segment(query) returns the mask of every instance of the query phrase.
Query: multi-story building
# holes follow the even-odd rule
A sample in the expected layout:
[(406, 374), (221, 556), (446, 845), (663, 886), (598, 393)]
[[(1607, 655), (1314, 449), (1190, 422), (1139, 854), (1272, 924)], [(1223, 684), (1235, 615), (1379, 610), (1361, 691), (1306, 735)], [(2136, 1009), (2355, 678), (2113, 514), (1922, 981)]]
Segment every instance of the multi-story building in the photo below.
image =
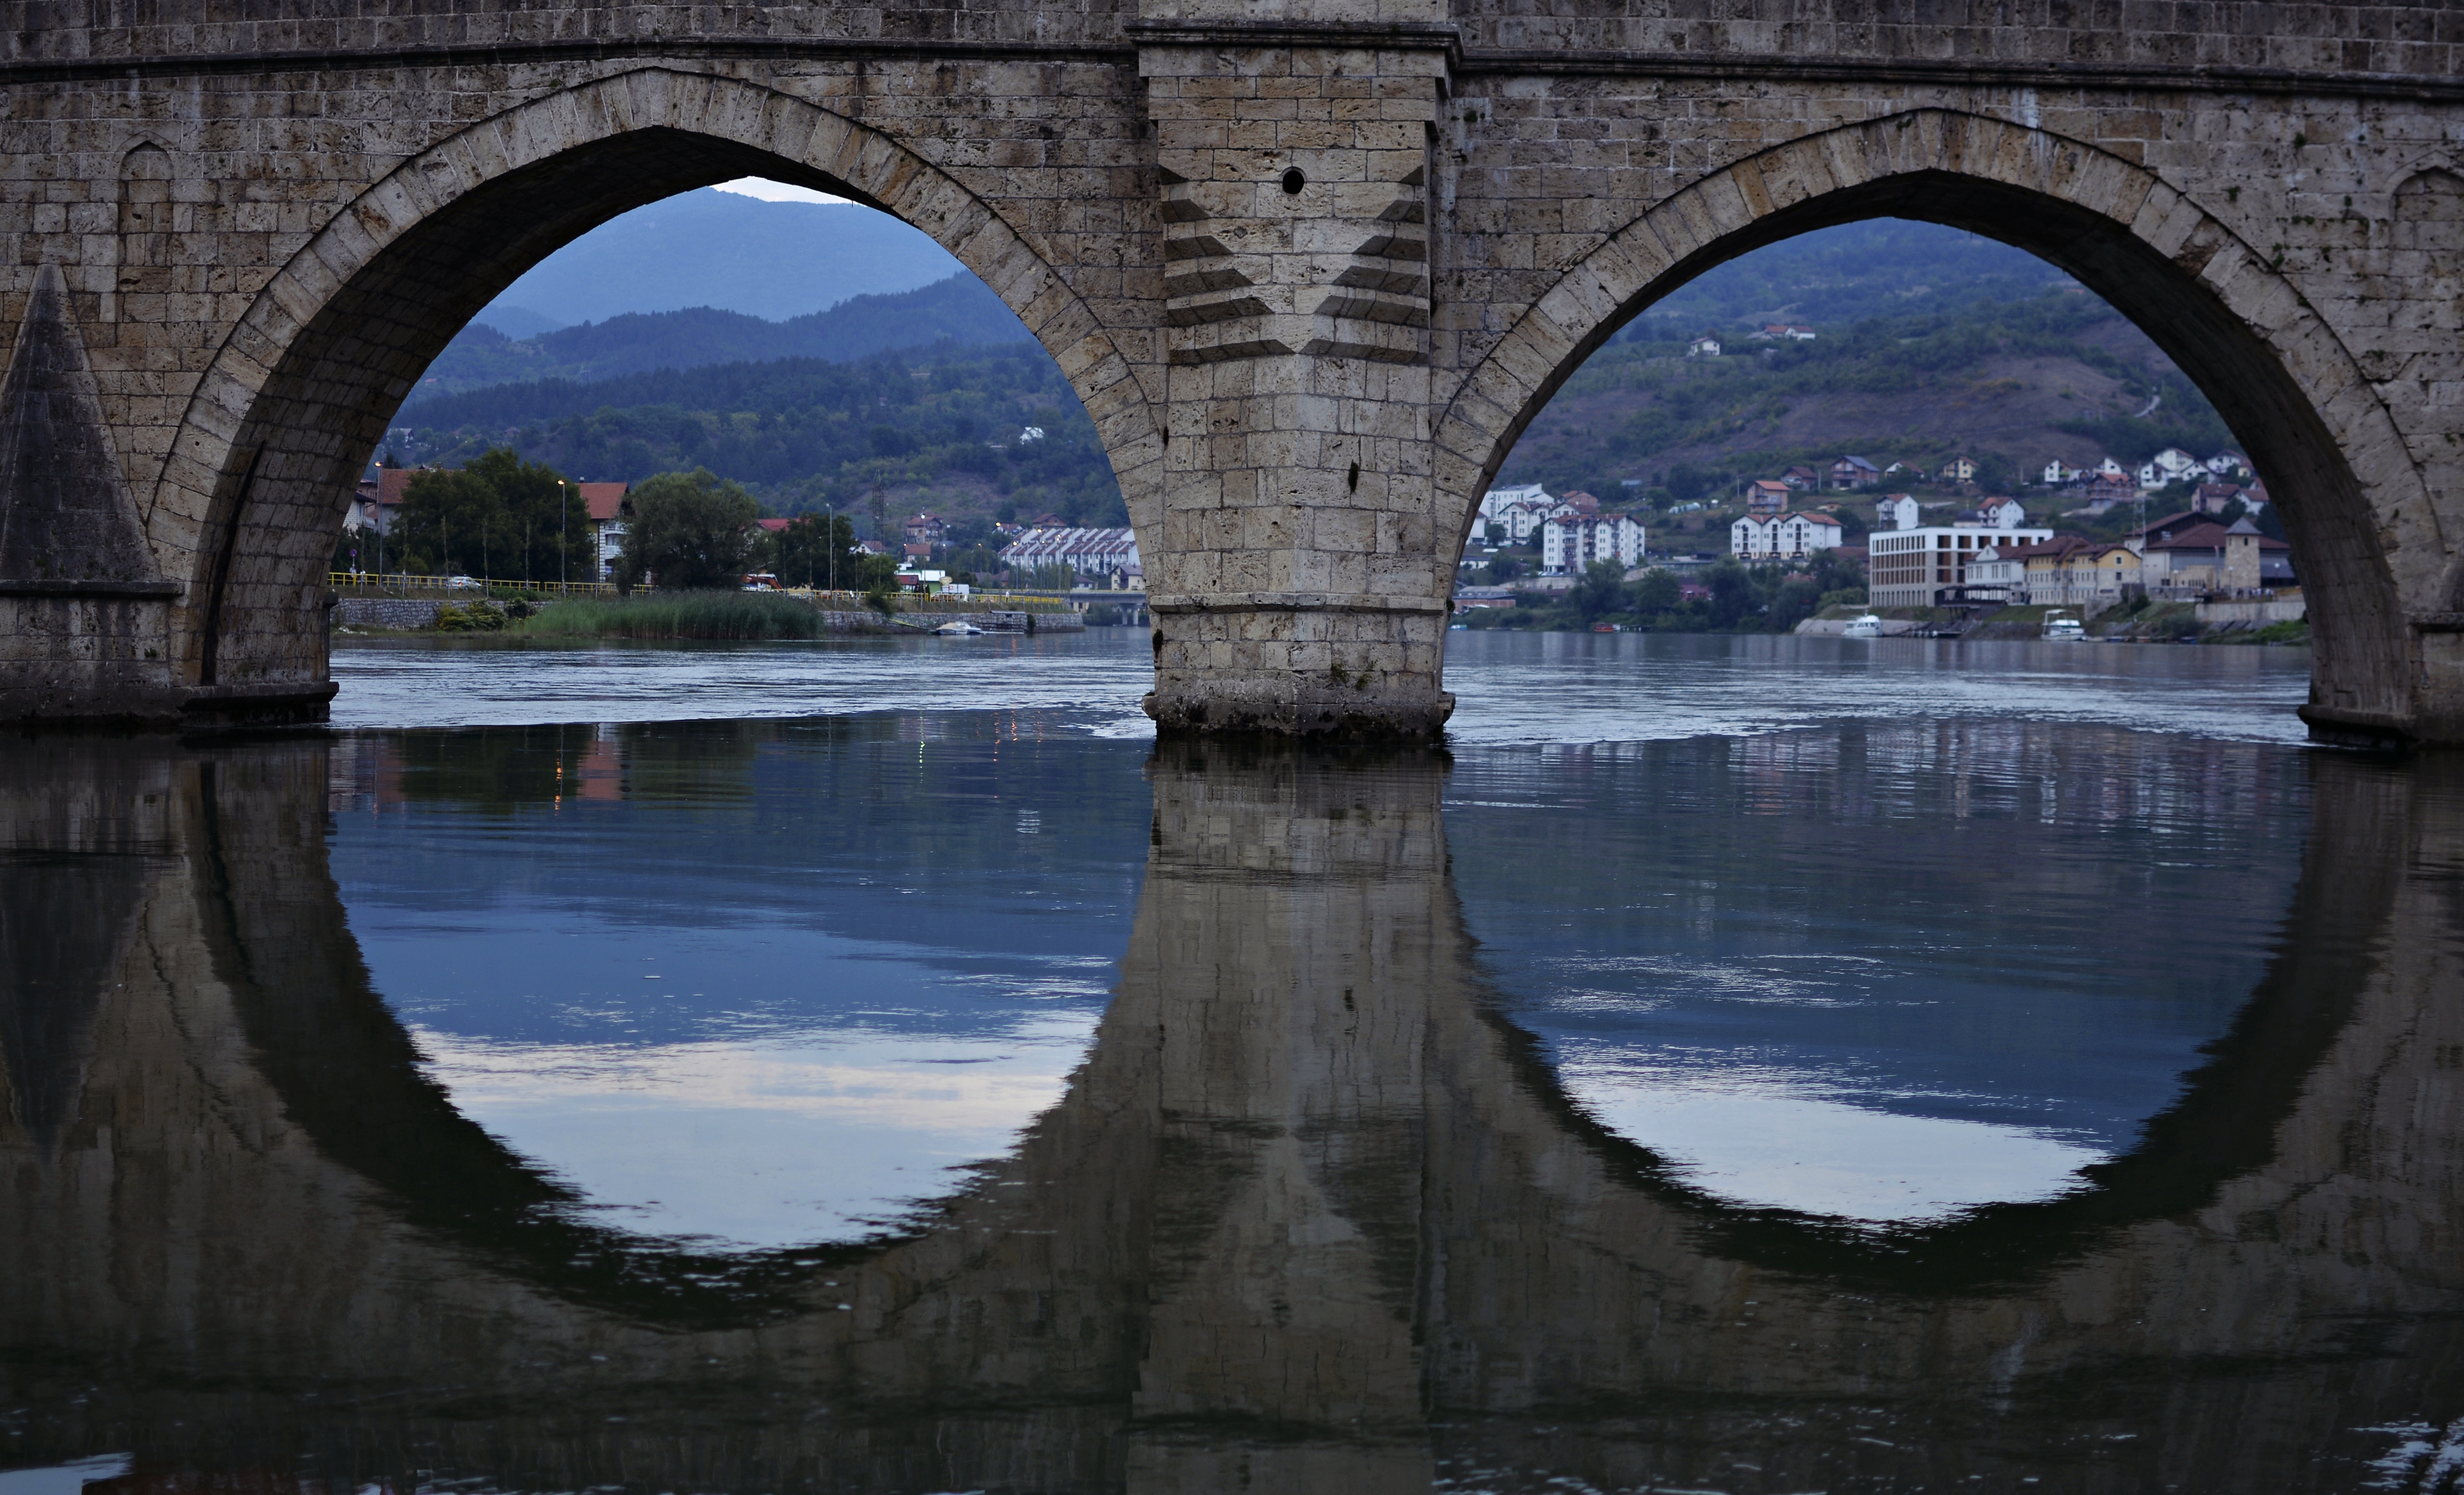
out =
[(1002, 566), (1017, 570), (1031, 570), (1057, 565), (1066, 566), (1079, 578), (1099, 580), (1135, 589), (1143, 587), (1143, 574), (1134, 531), (1128, 528), (1034, 528), (1023, 532), (998, 554)]
[(1553, 516), (1543, 523), (1542, 568), (1545, 575), (1579, 575), (1595, 561), (1610, 561), (1628, 568), (1640, 564), (1644, 557), (1645, 526), (1629, 517), (1579, 512)]
[(1877, 533), (1869, 538), (1869, 599), (1874, 606), (1930, 606), (1969, 601), (1969, 566), (1981, 552), (1999, 552), (1999, 547), (2050, 540), (2054, 533), (2049, 529), (2023, 528), (1996, 529), (1928, 526)]
[(1832, 489), (1843, 491), (1862, 489), (1879, 481), (1882, 474), (1879, 467), (1861, 456), (1844, 455), (1832, 462), (1828, 470), (1827, 485)]
[(2139, 557), (2121, 541), (2093, 541), (2070, 535), (2032, 543), (2004, 542), (1979, 552), (1968, 566), (1968, 600), (1976, 601), (2000, 600), (2011, 604), (2078, 607), (2092, 611), (2120, 603), (2138, 583)]
[(1773, 479), (1750, 479), (1744, 485), (1748, 515), (1757, 518), (1773, 517), (1786, 510), (1794, 494), (1787, 484)]
[(1803, 558), (1839, 545), (1844, 531), (1837, 519), (1822, 514), (1793, 513), (1760, 520), (1749, 516), (1731, 523), (1731, 553), (1740, 559), (1760, 561)]
[(623, 551), (630, 510), (626, 498), (630, 485), (623, 482), (583, 482), (575, 484), (588, 516), (592, 533), (591, 551), (595, 564), (595, 581), (611, 581)]
[(1485, 494), (1473, 521), (1469, 539), (1485, 544), (1523, 543), (1559, 504), (1538, 483), (1493, 489)]

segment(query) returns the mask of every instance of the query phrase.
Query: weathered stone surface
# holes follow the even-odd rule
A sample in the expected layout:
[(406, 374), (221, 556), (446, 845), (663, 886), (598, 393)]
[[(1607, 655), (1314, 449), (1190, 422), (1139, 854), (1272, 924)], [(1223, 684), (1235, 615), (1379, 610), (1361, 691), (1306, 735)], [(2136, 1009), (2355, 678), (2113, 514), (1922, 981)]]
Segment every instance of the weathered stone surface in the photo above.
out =
[(2134, 317), (2211, 395), (2266, 475), (2302, 556), (2319, 649), (2310, 715), (2324, 731), (2464, 742), (2464, 662), (2441, 621), (2464, 610), (2464, 358), (2455, 308), (2464, 293), (2464, 41), (2436, 6), (2173, 4), (2157, 22), (2045, 0), (1927, 8), (1920, 20), (1830, 0), (1762, 11), (1686, 0), (1521, 9), (1485, 0), (1157, 0), (1058, 11), (1000, 0), (944, 6), (710, 11), (687, 7), (330, 3), (278, 24), (179, 0), (106, 24), (66, 25), (36, 0), (1, 4), (0, 319), (21, 320), (50, 262), (156, 569), (179, 596), (156, 605), (160, 679), (93, 675), (42, 662), (101, 648), (75, 618), (33, 618), (0, 680), (0, 712), (71, 715), (234, 685), (316, 697), (325, 679), (320, 576), (349, 481), (423, 365), (482, 303), (540, 256), (620, 210), (747, 172), (852, 194), (917, 223), (988, 281), (1046, 342), (1096, 418), (1149, 557), (1157, 627), (1155, 714), (1166, 728), (1430, 735), (1444, 718), (1438, 628), (1474, 499), (1550, 392), (1629, 316), (1714, 264), (1804, 229), (1885, 213), (1936, 219), (2018, 243), (2069, 271)]

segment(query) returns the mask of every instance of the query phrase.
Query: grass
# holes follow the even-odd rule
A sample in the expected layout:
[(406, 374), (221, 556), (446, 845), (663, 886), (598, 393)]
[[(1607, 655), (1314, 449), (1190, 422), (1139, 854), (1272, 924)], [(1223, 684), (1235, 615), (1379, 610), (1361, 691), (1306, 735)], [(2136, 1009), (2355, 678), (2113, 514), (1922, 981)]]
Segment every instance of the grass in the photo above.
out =
[(823, 615), (811, 605), (794, 598), (733, 591), (709, 591), (610, 598), (578, 598), (554, 602), (516, 629), (531, 636), (576, 636), (642, 639), (755, 640), (818, 638), (825, 633)]

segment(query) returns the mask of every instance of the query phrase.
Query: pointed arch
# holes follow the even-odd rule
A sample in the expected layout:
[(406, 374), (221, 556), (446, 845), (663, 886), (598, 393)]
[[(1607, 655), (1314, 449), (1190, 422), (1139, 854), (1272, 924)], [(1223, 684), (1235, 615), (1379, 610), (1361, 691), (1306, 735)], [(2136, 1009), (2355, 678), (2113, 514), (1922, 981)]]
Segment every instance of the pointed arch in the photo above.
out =
[(994, 290), (1054, 358), (1093, 418), (1137, 526), (1152, 534), (1160, 473), (1160, 427), (1131, 361), (1083, 297), (992, 205), (889, 135), (789, 95), (733, 78), (651, 66), (607, 77), (507, 109), (415, 154), (351, 200), (258, 291), (199, 382), (145, 510), (147, 534), (169, 573), (182, 579), (197, 657), (188, 663), (199, 684), (322, 679), (322, 627), (298, 615), (321, 606), (324, 567), (359, 458), (373, 448), (422, 368), (505, 285), (554, 250), (614, 215), (680, 191), (753, 174), (812, 187), (879, 209), (928, 233)]
[(2409, 730), (2416, 650), (2402, 594), (2453, 586), (2437, 508), (2392, 416), (2349, 350), (2271, 259), (2155, 173), (2112, 152), (2040, 128), (1934, 107), (1899, 113), (1792, 140), (1700, 178), (1639, 213), (1573, 266), (1469, 368), (1435, 427), (1441, 518), (1466, 537), (1474, 507), (1523, 430), (1582, 362), (1638, 312), (1720, 263), (1807, 231), (1880, 215), (1925, 219), (1969, 230), (2026, 249), (2074, 275), (2137, 322), (2208, 394), (2269, 478), (2301, 554), (2316, 644), (2312, 716)]

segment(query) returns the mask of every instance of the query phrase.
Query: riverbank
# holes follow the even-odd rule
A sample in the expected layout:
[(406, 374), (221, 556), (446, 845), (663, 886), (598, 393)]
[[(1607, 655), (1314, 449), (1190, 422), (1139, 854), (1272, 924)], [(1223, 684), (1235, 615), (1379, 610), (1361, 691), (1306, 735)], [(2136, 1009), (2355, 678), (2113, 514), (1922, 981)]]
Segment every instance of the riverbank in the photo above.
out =
[(825, 605), (792, 595), (741, 592), (703, 592), (564, 599), (539, 605), (524, 597), (451, 599), (389, 597), (343, 597), (334, 606), (333, 627), (341, 634), (498, 632), (536, 638), (764, 642), (856, 635), (893, 636), (927, 632), (961, 621), (990, 632), (1073, 632), (1085, 629), (1085, 617), (1064, 604), (1001, 599), (896, 599), (891, 611)]
[[(2087, 638), (2115, 643), (2245, 645), (2304, 647), (2311, 639), (2305, 617), (2283, 618), (2273, 614), (2299, 609), (2278, 605), (2153, 603), (2143, 601), (2136, 606), (2118, 606), (2088, 617), (2083, 626)], [(1977, 615), (1947, 608), (1873, 608), (1848, 604), (1832, 605), (1796, 625), (1792, 631), (1801, 637), (1839, 637), (1852, 620), (1869, 613), (1880, 620), (1881, 635), (1952, 638), (1968, 642), (2024, 641), (2042, 638), (2045, 617), (2057, 611), (2077, 618), (2080, 609), (2041, 605), (2009, 606)]]

